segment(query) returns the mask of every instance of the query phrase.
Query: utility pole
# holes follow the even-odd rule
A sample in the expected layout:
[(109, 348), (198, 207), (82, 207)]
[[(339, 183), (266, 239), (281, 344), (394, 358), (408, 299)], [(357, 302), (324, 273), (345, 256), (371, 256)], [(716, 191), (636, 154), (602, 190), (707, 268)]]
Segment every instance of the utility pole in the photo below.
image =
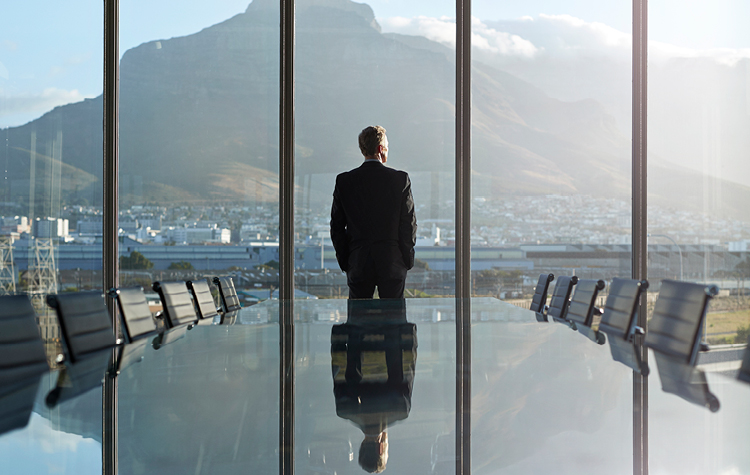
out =
[(16, 285), (13, 252), (13, 238), (10, 234), (6, 236), (0, 236), (0, 295), (10, 295), (16, 293)]

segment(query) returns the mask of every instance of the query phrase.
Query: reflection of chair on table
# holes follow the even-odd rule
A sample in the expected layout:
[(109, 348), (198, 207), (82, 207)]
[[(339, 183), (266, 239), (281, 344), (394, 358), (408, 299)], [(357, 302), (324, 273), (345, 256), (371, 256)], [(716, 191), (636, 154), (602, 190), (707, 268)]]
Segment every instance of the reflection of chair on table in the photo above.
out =
[(41, 378), (49, 369), (43, 343), (35, 319), (35, 312), (28, 297), (23, 294), (13, 296), (0, 296), (0, 434), (27, 426)]
[(551, 274), (540, 274), (530, 307), (530, 310), (535, 312), (538, 322), (547, 321), (546, 314), (547, 308), (546, 304), (549, 285), (554, 279), (554, 275), (550, 273)]
[(648, 282), (635, 280), (614, 278), (609, 288), (609, 294), (607, 298), (598, 330), (607, 334), (611, 352), (614, 360), (619, 361), (644, 376), (649, 375), (649, 369), (646, 361), (642, 361), (639, 350), (635, 345), (634, 338), (635, 334), (644, 334), (643, 329), (637, 326), (639, 305), (641, 294), (645, 293), (648, 288)]
[(601, 315), (601, 310), (595, 306), (599, 291), (605, 289), (605, 284), (603, 280), (593, 280), (585, 279), (578, 281), (575, 288), (575, 292), (570, 302), (566, 318), (570, 322), (572, 327), (593, 341), (599, 344), (605, 344), (605, 336), (594, 328), (594, 317)]
[(73, 397), (100, 386), (109, 366), (112, 350), (118, 343), (115, 338), (109, 313), (104, 303), (102, 293), (93, 291), (52, 295), (47, 295), (47, 304), (56, 310), (64, 343), (65, 357), (57, 359), (65, 362), (65, 366), (58, 376), (57, 386), (48, 395), (46, 401), (48, 406), (53, 407), (59, 402)]
[(416, 359), (416, 325), (406, 321), (404, 300), (373, 300), (361, 301), (349, 300), (348, 322), (333, 327), (331, 337), (332, 372), (337, 415), (352, 422), (360, 428), (365, 436), (360, 448), (359, 459), (360, 465), (368, 471), (384, 469), (388, 456), (387, 427), (408, 417), (411, 406), (411, 399)]
[(715, 413), (719, 408), (719, 400), (710, 392), (704, 371), (695, 368), (699, 352), (705, 349), (701, 342), (703, 327), (710, 299), (718, 293), (718, 287), (685, 282), (664, 280), (649, 325), (644, 345), (653, 350), (664, 391), (675, 394), (686, 400), (708, 408)]

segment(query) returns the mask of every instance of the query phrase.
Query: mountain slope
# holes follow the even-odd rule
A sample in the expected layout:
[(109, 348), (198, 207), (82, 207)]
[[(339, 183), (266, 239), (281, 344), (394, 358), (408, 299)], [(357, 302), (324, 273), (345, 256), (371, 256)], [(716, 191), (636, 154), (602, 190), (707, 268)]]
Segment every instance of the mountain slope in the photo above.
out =
[[(278, 200), (278, 4), (270, 0), (254, 0), (246, 12), (189, 36), (145, 43), (124, 53), (121, 63), (120, 149), (123, 203), (236, 200), (252, 195), (266, 202)], [(389, 165), (413, 172), (444, 172), (452, 177), (454, 162), (454, 130), (455, 66), (451, 50), (424, 38), (382, 33), (369, 6), (345, 0), (300, 0), (297, 11), (296, 76), (296, 174), (334, 174), (358, 165), (361, 159), (355, 137), (364, 126), (377, 123), (387, 127), (391, 146)], [(513, 194), (579, 193), (630, 199), (630, 140), (619, 131), (612, 116), (595, 100), (565, 102), (549, 97), (539, 89), (503, 71), (475, 61), (473, 69), (473, 170), (488, 181), (490, 196)], [(62, 161), (101, 179), (101, 98), (57, 108), (31, 124), (0, 132), (6, 134), (12, 147), (27, 149), (31, 130), (48, 135), (64, 131)], [(325, 179), (313, 193), (311, 206), (328, 204), (331, 194)], [(750, 190), (738, 185), (720, 199), (741, 200), (750, 195)], [(651, 190), (655, 199), (671, 203), (674, 193), (667, 188)], [(747, 219), (749, 213), (736, 203), (717, 208)], [(677, 169), (684, 182), (699, 179), (696, 173)], [(19, 177), (29, 174), (21, 164), (12, 173)], [(705, 186), (724, 186), (719, 181)]]

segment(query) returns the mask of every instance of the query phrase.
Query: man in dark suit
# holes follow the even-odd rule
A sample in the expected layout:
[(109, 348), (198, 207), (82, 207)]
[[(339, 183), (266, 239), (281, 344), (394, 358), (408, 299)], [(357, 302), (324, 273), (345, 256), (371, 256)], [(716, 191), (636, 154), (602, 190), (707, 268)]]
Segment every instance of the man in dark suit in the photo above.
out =
[(372, 298), (376, 285), (380, 298), (403, 298), (407, 271), (413, 267), (417, 227), (410, 181), (408, 173), (385, 167), (388, 155), (388, 141), (383, 126), (369, 126), (359, 134), (359, 147), (366, 160), (360, 167), (337, 176), (331, 213), (331, 236), (340, 268), (346, 272), (350, 298)]

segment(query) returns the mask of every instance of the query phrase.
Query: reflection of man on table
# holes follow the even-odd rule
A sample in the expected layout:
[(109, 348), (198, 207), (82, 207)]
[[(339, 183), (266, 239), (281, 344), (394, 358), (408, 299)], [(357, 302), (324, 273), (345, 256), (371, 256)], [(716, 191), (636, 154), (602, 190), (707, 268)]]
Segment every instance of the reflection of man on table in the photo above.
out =
[(366, 160), (359, 168), (337, 175), (331, 212), (331, 238), (341, 270), (347, 273), (347, 282), (350, 290), (349, 298), (372, 298), (376, 285), (380, 298), (403, 298), (407, 271), (413, 267), (417, 227), (410, 181), (408, 174), (385, 166), (388, 156), (388, 142), (383, 126), (369, 126), (359, 134), (359, 147)]
[[(359, 321), (353, 317), (352, 306), (356, 301), (350, 301), (350, 311), (347, 323), (333, 326), (331, 338), (332, 368), (337, 415), (352, 422), (365, 433), (359, 452), (359, 463), (366, 472), (379, 473), (385, 469), (388, 457), (388, 446), (387, 427), (408, 417), (410, 410), (416, 355), (416, 325), (406, 322), (405, 314), (399, 312), (378, 318), (374, 321)], [(405, 305), (404, 300), (396, 302), (402, 312)], [(392, 305), (387, 301), (370, 301), (383, 302), (387, 305)]]

